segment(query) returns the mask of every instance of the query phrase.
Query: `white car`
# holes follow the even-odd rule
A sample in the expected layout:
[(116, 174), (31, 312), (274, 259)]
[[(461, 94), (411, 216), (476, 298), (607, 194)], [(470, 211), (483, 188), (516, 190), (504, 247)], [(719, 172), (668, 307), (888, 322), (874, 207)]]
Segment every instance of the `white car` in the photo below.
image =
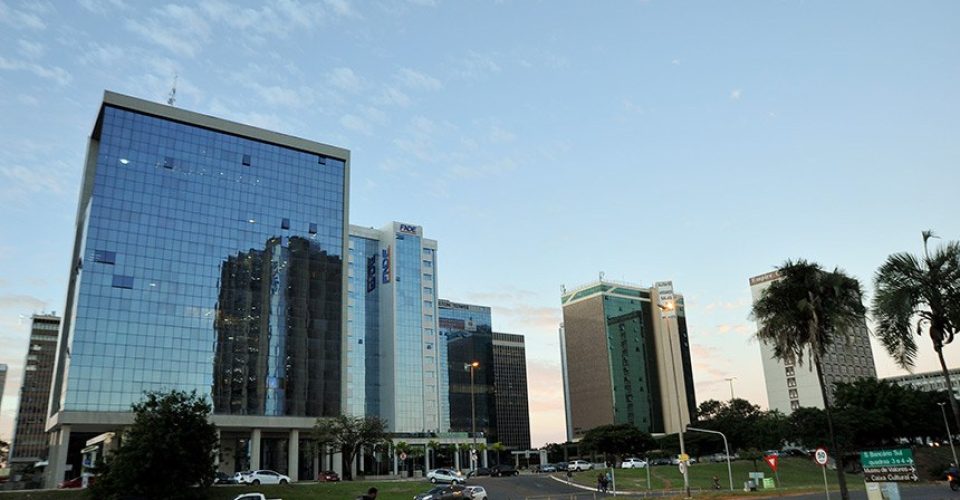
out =
[(246, 494), (242, 494), (233, 499), (236, 500), (281, 500), (279, 499), (267, 499), (263, 494), (259, 493), (248, 493)]
[(568, 462), (567, 470), (574, 471), (584, 471), (593, 469), (593, 464), (588, 462), (584, 460), (576, 460)]
[(621, 464), (621, 468), (625, 469), (636, 468), (644, 468), (648, 465), (645, 461), (638, 458), (626, 458)]
[(258, 471), (253, 471), (247, 475), (242, 476), (244, 484), (258, 485), (263, 484), (287, 484), (291, 481), (289, 477), (270, 470), (256, 470)]
[(465, 481), (463, 474), (458, 471), (447, 469), (436, 469), (428, 472), (427, 479), (432, 483), (444, 483), (459, 484)]
[(487, 493), (485, 489), (481, 486), (466, 486), (465, 490), (469, 495), (470, 500), (488, 500)]

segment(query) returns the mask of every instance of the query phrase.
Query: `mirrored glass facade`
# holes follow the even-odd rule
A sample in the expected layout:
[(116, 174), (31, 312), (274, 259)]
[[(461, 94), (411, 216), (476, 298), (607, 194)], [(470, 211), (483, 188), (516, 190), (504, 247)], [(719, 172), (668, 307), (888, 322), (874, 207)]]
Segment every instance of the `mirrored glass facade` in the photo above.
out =
[(218, 414), (318, 416), (341, 413), (341, 358), (347, 170), (346, 160), (105, 104), (92, 137), (81, 202), (76, 250), (58, 366), (53, 410), (126, 411), (148, 390), (195, 390), (210, 397)]
[[(458, 303), (441, 299), (439, 324), (442, 338), (446, 346), (446, 367), (449, 379), (449, 389), (448, 396), (451, 430), (455, 432), (471, 432), (473, 428), (473, 413), (471, 403), (476, 407), (476, 430), (492, 442), (498, 441), (495, 398), (495, 370), (490, 307)], [(473, 384), (468, 366), (475, 361), (480, 365), (475, 369)]]

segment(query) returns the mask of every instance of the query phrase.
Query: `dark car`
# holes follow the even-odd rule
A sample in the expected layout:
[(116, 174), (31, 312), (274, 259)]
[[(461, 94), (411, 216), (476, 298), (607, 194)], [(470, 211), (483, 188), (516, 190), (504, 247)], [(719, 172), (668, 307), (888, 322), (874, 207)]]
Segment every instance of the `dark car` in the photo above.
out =
[(501, 464), (495, 466), (490, 469), (490, 475), (494, 477), (513, 476), (519, 475), (519, 471), (511, 465), (507, 464)]
[(339, 482), (340, 478), (336, 471), (323, 471), (318, 473), (317, 481), (322, 482)]
[(466, 477), (481, 476), (491, 476), (491, 469), (482, 467), (468, 472)]
[(414, 497), (414, 500), (457, 500), (467, 498), (469, 498), (469, 494), (465, 491), (465, 487), (458, 485), (446, 485), (435, 487), (424, 493), (422, 493)]
[(671, 459), (669, 458), (658, 458), (650, 461), (650, 465), (653, 466), (671, 465), (673, 464)]
[(559, 462), (555, 464), (555, 466), (557, 471), (566, 471), (568, 466), (568, 462)]
[(548, 473), (557, 472), (557, 467), (553, 464), (546, 463), (548, 464), (543, 464), (535, 466), (535, 472), (542, 473)]
[(239, 484), (234, 475), (229, 475), (221, 471), (217, 472), (214, 480), (214, 484)]

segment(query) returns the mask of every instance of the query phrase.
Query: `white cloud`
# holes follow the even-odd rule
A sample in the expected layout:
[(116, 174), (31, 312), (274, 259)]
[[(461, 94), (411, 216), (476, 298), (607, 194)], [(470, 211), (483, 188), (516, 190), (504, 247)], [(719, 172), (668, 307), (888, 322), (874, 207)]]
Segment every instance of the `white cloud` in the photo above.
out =
[(434, 7), (438, 4), (436, 0), (408, 0), (409, 3), (420, 6), (427, 7)]
[(154, 16), (146, 18), (142, 21), (127, 18), (125, 25), (126, 29), (157, 45), (162, 47), (178, 55), (192, 58), (199, 52), (203, 44), (209, 40), (212, 31), (208, 22), (193, 8), (174, 5), (169, 5), (154, 10)]
[(29, 41), (27, 40), (21, 39), (17, 41), (19, 46), (21, 55), (29, 59), (35, 59), (41, 57), (45, 51), (45, 47), (42, 43)]
[(397, 78), (402, 84), (411, 89), (418, 90), (428, 90), (433, 91), (442, 89), (443, 85), (439, 80), (427, 74), (423, 73), (407, 68), (403, 68), (397, 73)]
[(28, 71), (39, 77), (51, 80), (60, 85), (68, 85), (72, 80), (72, 75), (64, 69), (57, 66), (45, 66), (34, 63), (10, 59), (0, 56), (0, 70), (21, 71)]
[(395, 105), (401, 107), (406, 107), (410, 105), (411, 101), (410, 97), (394, 87), (387, 86), (382, 93), (374, 99), (374, 103), (381, 105)]
[(681, 65), (681, 60), (679, 59), (673, 59), (671, 62), (671, 64), (676, 65)]
[(33, 169), (20, 165), (0, 165), (0, 177), (5, 178), (6, 189), (14, 189), (18, 191), (23, 191), (39, 193), (48, 193), (61, 194), (65, 192), (65, 184), (67, 180), (55, 170), (45, 170)]
[[(0, 2), (0, 23), (6, 24), (18, 29), (24, 28), (37, 30), (41, 30), (45, 29), (47, 25), (38, 13), (42, 14), (49, 13), (52, 9), (52, 5), (47, 8), (33, 8), (34, 12), (29, 12), (12, 8), (8, 6), (4, 2)], [(34, 4), (35, 7), (43, 7), (45, 4)]]
[(472, 52), (458, 62), (458, 66), (457, 75), (462, 78), (469, 79), (485, 76), (494, 73), (499, 73), (501, 69), (500, 65), (494, 60), (492, 56)]
[(333, 10), (333, 12), (340, 16), (345, 17), (358, 17), (358, 14), (352, 10), (351, 3), (346, 0), (325, 0), (325, 4)]
[(516, 139), (516, 135), (509, 131), (498, 126), (495, 125), (490, 128), (489, 138), (490, 142), (494, 144), (500, 144), (512, 142)]
[(79, 4), (85, 9), (93, 13), (101, 15), (109, 14), (114, 12), (117, 10), (124, 10), (128, 7), (123, 0), (79, 0)]
[(742, 92), (741, 89), (735, 89), (730, 92), (730, 99), (733, 100), (737, 100), (741, 99)]
[(343, 90), (353, 93), (357, 93), (361, 91), (365, 85), (363, 79), (356, 74), (352, 69), (345, 67), (339, 67), (331, 70), (329, 80), (334, 86)]
[(356, 131), (368, 135), (372, 135), (372, 126), (365, 119), (353, 114), (346, 114), (341, 117), (340, 122), (342, 126), (350, 130)]

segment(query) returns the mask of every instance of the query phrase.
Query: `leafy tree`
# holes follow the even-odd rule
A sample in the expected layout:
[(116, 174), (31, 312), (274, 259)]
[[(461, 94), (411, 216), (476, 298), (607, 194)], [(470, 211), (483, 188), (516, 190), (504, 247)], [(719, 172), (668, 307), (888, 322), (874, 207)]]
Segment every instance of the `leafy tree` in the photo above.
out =
[(588, 449), (607, 455), (612, 455), (618, 458), (640, 454), (650, 449), (656, 448), (656, 443), (648, 433), (642, 431), (633, 424), (614, 424), (599, 426), (587, 431), (581, 441)]
[[(862, 290), (859, 282), (838, 269), (831, 272), (825, 271), (817, 264), (800, 260), (788, 261), (778, 269), (780, 278), (772, 283), (753, 307), (752, 316), (761, 323), (757, 333), (757, 338), (773, 347), (775, 356), (784, 362), (801, 365), (806, 361), (812, 363), (816, 371), (824, 404), (828, 430), (834, 450), (838, 449), (833, 424), (829, 394), (823, 377), (822, 360), (831, 344), (842, 339), (846, 332), (863, 324), (866, 310), (862, 303)], [(843, 454), (839, 454), (838, 480), (843, 500), (850, 500), (842, 465)]]
[(876, 273), (873, 311), (877, 324), (876, 333), (884, 347), (900, 366), (907, 368), (913, 367), (917, 351), (917, 343), (913, 335), (922, 336), (925, 329), (939, 360), (947, 388), (947, 393), (956, 425), (960, 429), (960, 410), (954, 397), (952, 384), (942, 351), (944, 346), (951, 343), (960, 329), (960, 242), (950, 242), (935, 249), (931, 255), (928, 246), (928, 239), (935, 237), (931, 230), (923, 232), (924, 254), (922, 258), (906, 253), (891, 254)]
[(496, 464), (500, 464), (500, 455), (506, 448), (502, 442), (497, 442), (490, 445), (490, 450), (496, 453)]
[(133, 425), (124, 432), (119, 449), (99, 469), (100, 473), (92, 488), (93, 498), (112, 499), (134, 496), (150, 499), (183, 499), (204, 497), (206, 488), (213, 482), (215, 475), (214, 460), (218, 445), (216, 427), (208, 421), (211, 410), (210, 404), (195, 392), (172, 391), (168, 393), (147, 392), (143, 401), (132, 405), (135, 416)]
[(386, 422), (378, 417), (373, 416), (359, 417), (342, 415), (332, 418), (319, 418), (314, 429), (314, 433), (318, 442), (340, 450), (343, 466), (344, 479), (352, 481), (352, 465), (357, 455), (363, 447), (367, 446), (371, 447), (381, 443), (387, 439)]
[[(722, 432), (726, 435), (732, 452), (743, 449), (754, 448), (766, 449), (777, 448), (781, 445), (787, 432), (787, 420), (783, 415), (776, 412), (767, 412), (746, 400), (737, 398), (727, 402), (709, 400), (701, 403), (698, 412), (698, 426), (707, 429)], [(722, 440), (718, 437), (712, 437), (707, 441), (713, 445), (700, 451), (723, 451)]]
[(6, 465), (7, 460), (9, 452), (9, 444), (1, 439), (0, 442), (0, 464)]
[(430, 440), (427, 445), (428, 449), (431, 451), (432, 458), (431, 460), (435, 467), (437, 466), (436, 462), (437, 456), (437, 452), (441, 446), (439, 442), (435, 440)]

